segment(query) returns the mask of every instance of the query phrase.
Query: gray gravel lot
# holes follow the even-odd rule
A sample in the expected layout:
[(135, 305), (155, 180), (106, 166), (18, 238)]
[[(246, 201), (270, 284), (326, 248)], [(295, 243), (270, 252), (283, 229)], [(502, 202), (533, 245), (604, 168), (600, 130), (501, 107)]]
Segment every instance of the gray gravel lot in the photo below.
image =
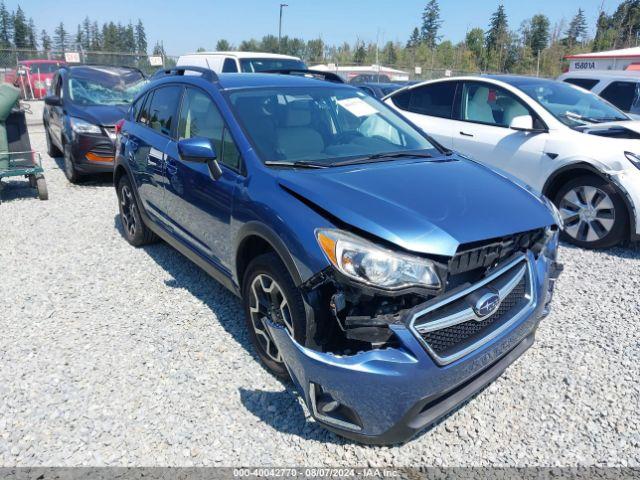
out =
[(349, 465), (353, 466), (464, 465), (621, 465), (640, 466), (640, 249), (633, 247), (594, 252), (563, 247), (560, 255), (566, 269), (558, 284), (553, 313), (540, 327), (535, 345), (496, 382), (437, 426), (407, 444), (391, 448), (366, 447), (342, 440), (315, 424), (288, 385), (280, 383), (259, 366), (244, 330), (239, 301), (187, 260), (164, 243), (135, 250), (120, 236), (116, 197), (108, 177), (96, 177), (76, 187), (67, 183), (56, 161), (46, 155), (40, 104), (34, 104), (30, 120), (31, 141), (43, 154), (51, 200), (41, 203), (23, 182), (4, 182), (0, 217), (0, 466), (154, 465)]

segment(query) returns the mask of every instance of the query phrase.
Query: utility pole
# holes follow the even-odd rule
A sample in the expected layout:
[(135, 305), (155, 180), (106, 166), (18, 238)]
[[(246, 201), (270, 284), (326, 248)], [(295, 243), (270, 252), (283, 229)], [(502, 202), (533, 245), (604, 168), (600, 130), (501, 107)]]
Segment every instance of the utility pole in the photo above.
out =
[(537, 62), (536, 77), (539, 77), (540, 73), (540, 60), (541, 50), (538, 50), (537, 58)]
[(278, 41), (278, 51), (280, 52), (281, 39), (282, 31), (282, 23), (283, 9), (284, 7), (288, 7), (288, 4), (281, 3), (279, 7), (280, 8), (279, 13), (279, 20)]

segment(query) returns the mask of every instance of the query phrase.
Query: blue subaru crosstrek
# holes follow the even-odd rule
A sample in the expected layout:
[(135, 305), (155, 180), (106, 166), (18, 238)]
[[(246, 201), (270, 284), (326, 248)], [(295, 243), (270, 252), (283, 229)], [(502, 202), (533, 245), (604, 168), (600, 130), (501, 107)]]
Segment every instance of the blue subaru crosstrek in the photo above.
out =
[(430, 425), (482, 389), (532, 345), (539, 321), (546, 315), (560, 265), (555, 262), (561, 220), (551, 203), (503, 175), (443, 148), (393, 110), (358, 89), (307, 73), (219, 74), (197, 67), (183, 67), (159, 73), (134, 101), (126, 117), (117, 127), (115, 182), (125, 238), (136, 247), (162, 238), (243, 299), (246, 325), (259, 358), (276, 376), (292, 378), (314, 418), (327, 428), (349, 438), (368, 443), (399, 443)]

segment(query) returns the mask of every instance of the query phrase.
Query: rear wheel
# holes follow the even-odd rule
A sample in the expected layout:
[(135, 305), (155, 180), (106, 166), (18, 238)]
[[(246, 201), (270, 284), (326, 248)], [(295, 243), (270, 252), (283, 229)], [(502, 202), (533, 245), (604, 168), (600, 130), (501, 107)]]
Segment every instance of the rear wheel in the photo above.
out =
[(71, 183), (76, 184), (80, 179), (80, 174), (76, 171), (75, 163), (71, 149), (71, 145), (65, 143), (64, 148), (64, 173), (67, 179)]
[(556, 195), (555, 202), (564, 221), (563, 239), (584, 248), (606, 248), (620, 243), (624, 238), (628, 229), (628, 216), (623, 199), (613, 186), (608, 182), (601, 178), (593, 176), (583, 176), (570, 181), (561, 188)]
[(289, 375), (282, 358), (270, 334), (266, 324), (269, 321), (283, 326), (296, 341), (303, 344), (306, 336), (306, 315), (302, 297), (286, 268), (277, 255), (273, 253), (267, 253), (259, 256), (251, 261), (244, 276), (243, 287), (243, 300), (245, 311), (245, 317), (250, 336), (257, 353), (264, 365), (276, 376), (283, 379), (288, 379)]
[(120, 218), (123, 228), (124, 235), (127, 241), (132, 245), (136, 247), (151, 243), (157, 240), (156, 236), (143, 222), (133, 191), (129, 178), (124, 174), (118, 182), (117, 193), (119, 206)]

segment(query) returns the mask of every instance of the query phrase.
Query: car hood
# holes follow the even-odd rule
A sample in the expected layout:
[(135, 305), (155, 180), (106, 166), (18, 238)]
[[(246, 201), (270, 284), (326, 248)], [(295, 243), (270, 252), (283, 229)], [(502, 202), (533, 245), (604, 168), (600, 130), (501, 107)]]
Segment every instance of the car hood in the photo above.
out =
[(120, 120), (124, 118), (129, 107), (126, 105), (119, 106), (98, 105), (94, 106), (81, 106), (83, 107), (74, 106), (74, 110), (70, 112), (72, 115), (88, 121), (94, 124), (102, 126), (113, 126)]
[(400, 160), (371, 164), (329, 168), (321, 170), (280, 170), (279, 175), (280, 185), (299, 198), (311, 203), (347, 224), (413, 252), (436, 255), (453, 256), (460, 245), (531, 230), (553, 224), (554, 220), (552, 214), (540, 198), (496, 173), (474, 162), (454, 156), (430, 160)]
[(629, 121), (608, 122), (586, 125), (576, 129), (581, 132), (601, 137), (628, 140), (635, 140), (640, 139), (640, 121), (636, 120)]

